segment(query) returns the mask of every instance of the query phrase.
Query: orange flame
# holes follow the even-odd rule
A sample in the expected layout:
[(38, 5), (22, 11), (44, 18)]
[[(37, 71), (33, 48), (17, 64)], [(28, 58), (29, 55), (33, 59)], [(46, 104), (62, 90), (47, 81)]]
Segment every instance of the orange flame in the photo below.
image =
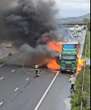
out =
[(76, 71), (77, 75), (81, 72), (81, 71), (85, 65), (85, 60), (80, 58), (78, 58), (77, 67), (77, 73)]
[(51, 58), (53, 59), (50, 59), (48, 64), (47, 67), (52, 70), (59, 70), (60, 68), (60, 66), (57, 62), (55, 58)]
[(58, 53), (60, 53), (62, 49), (62, 47), (59, 42), (53, 41), (52, 41), (48, 43), (48, 48), (53, 50)]
[[(53, 41), (52, 41), (48, 43), (48, 48), (51, 49), (56, 52), (59, 53), (62, 51), (62, 46), (59, 42)], [(56, 58), (51, 58), (48, 63), (47, 66), (49, 69), (53, 71), (58, 70), (60, 69), (60, 65), (57, 63)]]

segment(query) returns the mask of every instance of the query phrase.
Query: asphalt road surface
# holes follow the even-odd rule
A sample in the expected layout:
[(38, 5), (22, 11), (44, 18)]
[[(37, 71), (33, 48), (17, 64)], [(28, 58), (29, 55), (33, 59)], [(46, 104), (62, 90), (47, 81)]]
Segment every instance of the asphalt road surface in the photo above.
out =
[(56, 80), (49, 92), (42, 104), (40, 106), (38, 110), (71, 110), (70, 99), (70, 94), (71, 96), (70, 92), (70, 88), (69, 77), (68, 79), (67, 75), (65, 75), (59, 74), (59, 75)]
[[(50, 72), (46, 70), (43, 71), (42, 69), (41, 74), (39, 78), (34, 78), (35, 74), (34, 76), (34, 71), (30, 69), (27, 68), (27, 69), (12, 67), (4, 66), (6, 67), (1, 67), (0, 70), (0, 78), (1, 76), (0, 85), (0, 103), (2, 103), (4, 104), (1, 104), (0, 109), (1, 110), (33, 110), (40, 99), (48, 86), (53, 78), (55, 74), (53, 74)], [(17, 71), (14, 71), (15, 70)]]
[[(34, 109), (41, 98), (51, 82), (55, 75), (56, 74), (49, 72), (51, 71), (46, 70), (42, 70), (39, 78), (34, 78), (34, 71), (32, 69), (26, 68), (25, 69), (12, 66), (13, 67), (5, 66), (0, 68), (0, 103), (2, 103), (1, 107), (0, 105), (0, 110), (34, 110)], [(60, 74), (59, 75), (55, 81), (53, 85), (45, 98), (41, 104), (39, 110), (56, 110), (57, 107), (57, 110), (67, 110), (63, 108), (66, 106), (64, 104), (66, 99), (70, 94), (69, 90), (70, 86), (68, 79), (68, 77), (64, 75)], [(45, 107), (46, 105), (47, 109)], [(62, 109), (59, 108), (61, 107)]]
[(81, 54), (80, 52), (81, 56), (82, 57), (84, 46), (86, 34), (87, 30), (85, 30), (80, 33), (81, 38), (80, 36), (79, 41), (81, 44)]

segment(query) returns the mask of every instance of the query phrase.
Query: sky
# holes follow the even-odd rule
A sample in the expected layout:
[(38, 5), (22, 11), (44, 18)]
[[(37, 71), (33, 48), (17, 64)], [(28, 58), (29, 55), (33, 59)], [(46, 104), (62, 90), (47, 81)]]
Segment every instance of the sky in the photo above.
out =
[(63, 18), (70, 17), (75, 17), (84, 15), (90, 12), (90, 0), (54, 0), (56, 1), (56, 5), (59, 11), (59, 17), (65, 17)]
[[(54, 0), (56, 1), (56, 5), (59, 11), (58, 16), (59, 17), (65, 17), (63, 18), (68, 17), (74, 17), (81, 16), (90, 12), (90, 0)], [(10, 3), (13, 3), (12, 6), (16, 5), (16, 0), (0, 0), (0, 11), (1, 9), (5, 9), (9, 7), (10, 7)]]

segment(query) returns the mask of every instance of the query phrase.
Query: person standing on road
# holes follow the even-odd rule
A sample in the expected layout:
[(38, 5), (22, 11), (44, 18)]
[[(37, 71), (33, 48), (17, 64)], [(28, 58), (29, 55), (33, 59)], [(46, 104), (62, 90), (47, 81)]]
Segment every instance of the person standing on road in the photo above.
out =
[(71, 92), (74, 92), (75, 90), (74, 86), (75, 87), (76, 76), (75, 75), (71, 75), (71, 78), (69, 80), (71, 84)]
[(34, 67), (35, 71), (35, 77), (39, 77), (40, 75), (40, 73), (38, 65), (35, 65), (35, 69)]

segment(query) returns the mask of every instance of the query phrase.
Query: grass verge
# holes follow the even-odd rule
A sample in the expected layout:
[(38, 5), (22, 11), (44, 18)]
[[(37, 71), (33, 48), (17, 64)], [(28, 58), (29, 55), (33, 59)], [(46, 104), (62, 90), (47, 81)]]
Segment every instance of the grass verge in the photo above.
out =
[(90, 67), (88, 66), (87, 65), (85, 69), (84, 80), (83, 93), (82, 92), (82, 82), (83, 74), (82, 73), (83, 71), (80, 73), (77, 79), (76, 84), (76, 89), (75, 93), (72, 97), (71, 104), (72, 102), (72, 110), (80, 110), (81, 101), (82, 99), (83, 105), (83, 110), (90, 110)]
[[(87, 57), (85, 58), (90, 58), (90, 31), (87, 31), (85, 42), (83, 53), (83, 56)], [(85, 52), (86, 50), (86, 54)]]

